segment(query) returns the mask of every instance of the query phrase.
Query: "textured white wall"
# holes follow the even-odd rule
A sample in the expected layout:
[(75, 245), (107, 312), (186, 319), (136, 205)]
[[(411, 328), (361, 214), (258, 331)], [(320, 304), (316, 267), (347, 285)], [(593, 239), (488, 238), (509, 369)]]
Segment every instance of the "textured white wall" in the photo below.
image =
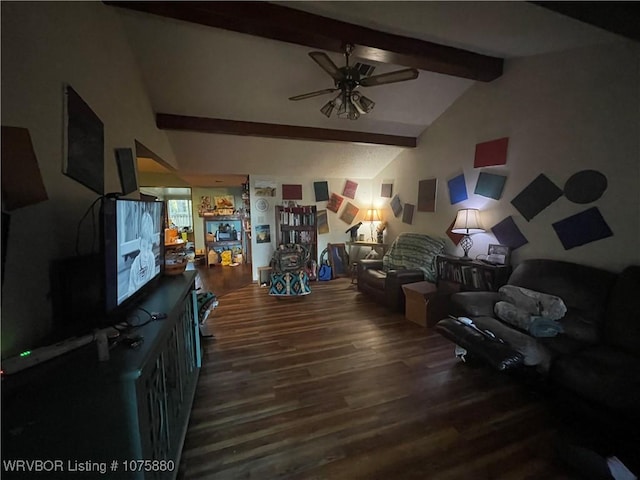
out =
[[(113, 9), (98, 2), (2, 2), (2, 92), (2, 125), (28, 128), (49, 197), (48, 201), (12, 212), (5, 280), (2, 293), (2, 358), (26, 348), (32, 348), (49, 333), (51, 312), (48, 274), (50, 259), (75, 255), (76, 224), (98, 195), (62, 174), (63, 130), (63, 84), (70, 84), (104, 123), (105, 192), (120, 190), (114, 151), (118, 147), (134, 148), (134, 140), (138, 139), (170, 163), (175, 163), (173, 153), (164, 133), (155, 128), (154, 116), (120, 21)], [(81, 232), (81, 253), (91, 252), (92, 224), (88, 218)]]
[[(474, 85), (422, 135), (416, 150), (404, 152), (377, 176), (375, 182), (389, 178), (396, 179), (394, 188), (403, 202), (417, 203), (418, 180), (436, 177), (438, 181), (436, 213), (415, 212), (413, 226), (394, 219), (390, 227), (392, 237), (403, 231), (418, 231), (447, 238), (445, 232), (460, 207), (480, 208), (487, 229), (511, 214), (529, 243), (516, 250), (512, 258), (516, 263), (526, 258), (553, 258), (619, 270), (631, 263), (640, 263), (638, 240), (640, 233), (640, 48), (636, 43), (620, 43), (507, 61), (504, 75), (492, 83)], [(542, 172), (561, 189), (572, 174), (585, 169), (601, 171), (608, 178), (608, 188), (600, 199), (584, 205), (572, 203), (563, 196), (528, 222), (509, 202)], [(596, 205), (613, 232), (612, 237), (568, 250), (564, 249), (551, 224)], [(504, 166), (475, 169), (473, 163), (476, 143), (509, 136), (507, 162)], [(479, 171), (508, 175), (501, 199), (495, 200), (473, 194)], [(464, 172), (469, 199), (455, 205), (450, 204), (447, 180)], [(474, 247), (469, 255), (486, 254), (488, 243), (497, 243), (491, 232), (473, 236)], [(460, 256), (463, 252), (447, 239), (449, 252)], [(386, 217), (392, 216), (388, 207)]]

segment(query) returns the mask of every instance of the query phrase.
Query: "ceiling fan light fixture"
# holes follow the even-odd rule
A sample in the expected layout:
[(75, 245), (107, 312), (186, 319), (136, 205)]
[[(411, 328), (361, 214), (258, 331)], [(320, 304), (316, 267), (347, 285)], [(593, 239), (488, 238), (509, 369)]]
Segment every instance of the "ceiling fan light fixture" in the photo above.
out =
[(352, 120), (356, 120), (359, 118), (360, 114), (356, 106), (348, 96), (346, 100), (341, 104), (337, 114), (339, 118), (347, 119)]
[(378, 75), (371, 76), (374, 66), (357, 63), (352, 67), (349, 62), (349, 58), (353, 51), (355, 45), (345, 44), (345, 65), (339, 68), (325, 52), (309, 52), (310, 57), (327, 73), (333, 78), (335, 88), (330, 88), (288, 98), (295, 101), (335, 92), (340, 90), (339, 95), (319, 109), (328, 119), (335, 108), (337, 111), (337, 117), (355, 120), (362, 114), (367, 114), (373, 110), (375, 102), (364, 96), (358, 91), (353, 91), (359, 87), (370, 87), (413, 80), (419, 76), (419, 71), (414, 68), (407, 68)]
[(332, 100), (328, 102), (319, 110), (328, 118), (330, 118), (331, 114), (333, 111), (335, 107), (335, 102), (336, 101)]
[(351, 96), (352, 101), (360, 113), (365, 114), (370, 112), (374, 108), (375, 104), (372, 100), (357, 92), (354, 92)]

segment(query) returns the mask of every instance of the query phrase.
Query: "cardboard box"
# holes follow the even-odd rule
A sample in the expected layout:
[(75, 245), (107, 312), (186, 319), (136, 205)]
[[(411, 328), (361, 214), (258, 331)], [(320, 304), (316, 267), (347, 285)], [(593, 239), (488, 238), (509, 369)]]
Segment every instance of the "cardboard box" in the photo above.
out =
[[(437, 286), (430, 282), (425, 281), (402, 285), (405, 297), (405, 318), (424, 327), (428, 326), (427, 311), (429, 301), (437, 295)], [(440, 318), (436, 319), (430, 319), (429, 325), (431, 325)]]

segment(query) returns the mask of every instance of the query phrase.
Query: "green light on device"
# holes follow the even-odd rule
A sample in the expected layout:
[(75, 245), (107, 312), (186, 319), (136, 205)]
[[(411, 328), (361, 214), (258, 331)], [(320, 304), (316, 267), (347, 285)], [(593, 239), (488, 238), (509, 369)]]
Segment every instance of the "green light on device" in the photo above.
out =
[(28, 356), (33, 352), (29, 351), (25, 351), (21, 353), (20, 352), (20, 357), (26, 357)]

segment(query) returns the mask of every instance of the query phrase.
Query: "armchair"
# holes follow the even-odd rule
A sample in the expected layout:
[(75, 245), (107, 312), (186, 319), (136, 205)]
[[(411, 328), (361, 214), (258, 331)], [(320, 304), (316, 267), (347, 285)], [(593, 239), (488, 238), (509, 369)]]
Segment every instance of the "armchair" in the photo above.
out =
[(444, 251), (444, 240), (417, 233), (402, 233), (394, 241), (381, 260), (377, 259), (365, 259), (359, 260), (357, 269), (358, 291), (372, 295), (376, 300), (395, 311), (404, 312), (405, 306), (405, 298), (402, 288), (403, 284), (425, 281), (436, 283), (436, 275), (435, 258)]
[(270, 265), (272, 269), (269, 295), (278, 297), (307, 295), (311, 292), (309, 284), (309, 276), (307, 270), (307, 266), (309, 259), (309, 250), (305, 245), (299, 244), (280, 244), (274, 252)]

